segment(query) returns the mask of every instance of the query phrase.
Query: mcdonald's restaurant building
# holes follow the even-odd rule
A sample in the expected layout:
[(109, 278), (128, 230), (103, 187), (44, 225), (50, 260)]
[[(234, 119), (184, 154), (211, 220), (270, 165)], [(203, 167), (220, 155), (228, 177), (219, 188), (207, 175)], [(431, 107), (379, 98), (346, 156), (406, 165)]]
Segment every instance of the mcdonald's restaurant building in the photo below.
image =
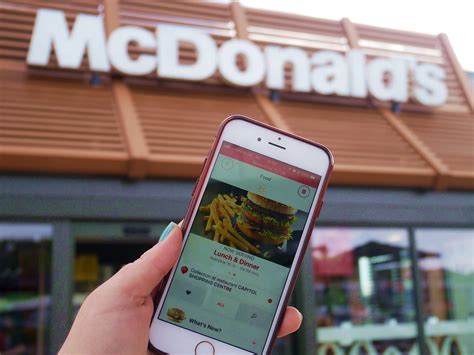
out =
[(324, 207), (307, 254), (292, 301), (305, 314), (302, 330), (278, 342), (274, 354), (412, 354), (474, 354), (474, 119), (473, 90), (445, 35), (428, 35), (356, 24), (347, 19), (332, 21), (247, 8), (237, 3), (160, 2), (145, 0), (77, 0), (65, 2), (47, 2), (36, 0), (1, 1), (0, 6), (0, 354), (51, 354), (58, 350), (81, 303), (89, 292), (154, 243), (169, 220), (179, 220), (185, 212), (195, 181), (220, 121), (231, 114), (244, 114), (322, 143), (333, 151), (336, 163)]

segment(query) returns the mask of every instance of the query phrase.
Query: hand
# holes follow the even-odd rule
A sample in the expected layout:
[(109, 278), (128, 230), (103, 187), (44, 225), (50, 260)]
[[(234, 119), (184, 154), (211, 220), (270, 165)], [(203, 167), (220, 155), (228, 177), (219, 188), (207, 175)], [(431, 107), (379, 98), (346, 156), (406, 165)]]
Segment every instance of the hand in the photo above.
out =
[[(147, 354), (150, 321), (153, 315), (153, 292), (155, 288), (176, 262), (179, 255), (182, 238), (181, 229), (174, 223), (174, 227), (165, 240), (161, 241), (142, 255), (139, 259), (132, 263), (125, 265), (121, 270), (91, 293), (84, 302), (79, 311), (67, 338), (59, 353), (66, 354)], [(298, 310), (288, 306), (278, 336), (282, 337), (295, 331), (300, 327), (302, 316)]]

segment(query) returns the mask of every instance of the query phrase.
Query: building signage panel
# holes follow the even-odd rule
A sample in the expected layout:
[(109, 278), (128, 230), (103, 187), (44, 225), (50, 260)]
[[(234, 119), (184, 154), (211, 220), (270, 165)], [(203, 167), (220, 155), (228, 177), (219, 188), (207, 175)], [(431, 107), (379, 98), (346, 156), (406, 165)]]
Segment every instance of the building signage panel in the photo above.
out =
[[(269, 45), (262, 49), (251, 41), (239, 39), (230, 39), (218, 47), (214, 39), (205, 31), (190, 27), (162, 24), (157, 24), (155, 33), (136, 26), (126, 26), (115, 29), (107, 38), (103, 17), (83, 14), (77, 16), (73, 28), (69, 31), (64, 11), (40, 9), (37, 14), (27, 59), (29, 65), (47, 66), (54, 47), (59, 67), (78, 70), (86, 52), (89, 60), (89, 67), (92, 71), (109, 72), (113, 68), (127, 75), (146, 75), (154, 73), (160, 78), (194, 81), (201, 81), (210, 78), (218, 71), (227, 83), (241, 87), (248, 87), (263, 84), (269, 89), (280, 90), (285, 89), (285, 67), (288, 62), (293, 70), (291, 90), (297, 92), (315, 92), (325, 95), (336, 95), (363, 98), (371, 96), (383, 101), (406, 102), (411, 98), (426, 106), (439, 106), (446, 102), (448, 94), (444, 69), (437, 65), (417, 62), (414, 57), (405, 56), (368, 59), (362, 50), (353, 49), (343, 54), (338, 52), (322, 50), (310, 55), (300, 48)], [(179, 48), (183, 43), (195, 47), (196, 59), (193, 63), (180, 63)], [(129, 55), (128, 45), (133, 42), (141, 48), (151, 50), (157, 54), (143, 53), (133, 58)], [(240, 57), (245, 59), (245, 68), (239, 68), (236, 61)], [(412, 91), (409, 84), (410, 79), (413, 83)]]

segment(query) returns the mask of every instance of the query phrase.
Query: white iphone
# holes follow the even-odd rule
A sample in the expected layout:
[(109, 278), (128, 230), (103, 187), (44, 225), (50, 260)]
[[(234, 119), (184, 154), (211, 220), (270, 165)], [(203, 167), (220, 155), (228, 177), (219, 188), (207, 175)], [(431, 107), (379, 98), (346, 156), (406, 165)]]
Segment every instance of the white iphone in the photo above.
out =
[(184, 239), (180, 257), (160, 291), (150, 329), (150, 350), (174, 354), (265, 354), (270, 352), (295, 283), (304, 254), (322, 205), (323, 197), (333, 165), (333, 159), (329, 150), (321, 145), (242, 116), (231, 116), (222, 123), (196, 185), (188, 211), (182, 227)]

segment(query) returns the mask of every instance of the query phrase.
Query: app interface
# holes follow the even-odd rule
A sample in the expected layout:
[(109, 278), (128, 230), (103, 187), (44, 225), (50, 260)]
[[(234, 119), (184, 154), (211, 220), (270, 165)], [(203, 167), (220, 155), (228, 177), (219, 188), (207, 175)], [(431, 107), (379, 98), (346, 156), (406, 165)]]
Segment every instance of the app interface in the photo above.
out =
[(158, 318), (165, 321), (254, 353), (261, 353), (268, 334), (313, 201), (320, 181), (320, 176), (230, 143), (223, 142), (204, 193), (199, 205), (199, 210), (192, 224), (188, 238)]

